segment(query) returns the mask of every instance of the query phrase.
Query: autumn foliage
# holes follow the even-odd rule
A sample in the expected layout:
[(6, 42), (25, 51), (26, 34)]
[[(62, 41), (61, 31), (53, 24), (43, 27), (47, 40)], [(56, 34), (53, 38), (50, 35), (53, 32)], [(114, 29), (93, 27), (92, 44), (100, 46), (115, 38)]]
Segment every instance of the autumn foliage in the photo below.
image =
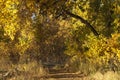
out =
[[(51, 63), (64, 65), (63, 69), (64, 68), (69, 71), (75, 71), (73, 72), (79, 71), (87, 73), (98, 71), (98, 70), (103, 72), (107, 70), (119, 71), (120, 69), (120, 4), (119, 6), (120, 2), (119, 0), (0, 0), (0, 52), (1, 60), (5, 59), (12, 67), (17, 65), (17, 68), (21, 64), (26, 66), (23, 70), (23, 71), (27, 70), (29, 66), (25, 65), (27, 64), (31, 66), (32, 64), (36, 66), (40, 65), (43, 63)], [(33, 63), (29, 64), (29, 62), (34, 62), (35, 60), (35, 64)]]

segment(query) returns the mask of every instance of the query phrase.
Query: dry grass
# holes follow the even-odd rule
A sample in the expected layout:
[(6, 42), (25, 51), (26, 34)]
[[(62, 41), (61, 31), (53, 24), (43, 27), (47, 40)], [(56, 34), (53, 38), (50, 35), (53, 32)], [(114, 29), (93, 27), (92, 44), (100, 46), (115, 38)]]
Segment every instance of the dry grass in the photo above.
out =
[[(8, 58), (0, 58), (0, 65), (1, 63), (0, 69), (0, 73), (1, 77), (0, 75), (0, 80), (35, 80), (33, 76), (39, 76), (46, 75), (47, 74), (45, 69), (43, 69), (42, 65), (39, 63), (38, 65), (37, 61), (31, 61), (27, 63), (21, 62), (23, 63), (13, 64), (11, 63)], [(2, 76), (5, 74), (8, 73), (5, 77)]]
[(103, 74), (99, 72), (97, 72), (91, 76), (91, 79), (94, 80), (120, 80), (120, 74), (116, 72), (111, 71), (107, 71), (107, 72)]

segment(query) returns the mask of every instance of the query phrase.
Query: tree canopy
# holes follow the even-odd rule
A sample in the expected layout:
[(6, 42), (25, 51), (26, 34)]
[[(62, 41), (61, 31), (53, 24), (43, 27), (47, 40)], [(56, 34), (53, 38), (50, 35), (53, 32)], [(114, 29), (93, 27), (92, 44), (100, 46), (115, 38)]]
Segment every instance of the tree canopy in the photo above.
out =
[[(1, 55), (7, 55), (11, 56), (12, 59), (14, 54), (15, 56), (13, 57), (20, 56), (26, 54), (30, 55), (31, 58), (35, 58), (37, 61), (42, 60), (42, 61), (59, 62), (64, 62), (69, 58), (71, 64), (76, 64), (77, 68), (79, 68), (78, 66), (82, 66), (85, 60), (85, 62), (91, 65), (91, 64), (95, 65), (96, 69), (104, 66), (108, 66), (108, 62), (113, 58), (115, 58), (115, 61), (120, 61), (120, 1), (118, 0), (0, 0), (0, 17), (1, 15), (0, 22), (0, 42), (1, 48), (0, 46)], [(114, 64), (114, 61), (110, 63)], [(78, 61), (79, 65), (77, 65), (76, 61), (77, 63)], [(114, 65), (118, 66), (120, 65), (116, 64)]]

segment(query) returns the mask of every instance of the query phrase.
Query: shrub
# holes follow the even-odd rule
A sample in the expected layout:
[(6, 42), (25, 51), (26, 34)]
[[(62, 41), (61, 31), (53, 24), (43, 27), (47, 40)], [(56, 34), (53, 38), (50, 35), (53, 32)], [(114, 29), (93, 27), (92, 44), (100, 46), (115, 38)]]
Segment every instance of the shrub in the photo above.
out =
[[(101, 35), (98, 37), (94, 36), (93, 34), (87, 35), (86, 39), (84, 40), (82, 45), (81, 48), (82, 48), (81, 52), (77, 49), (79, 49), (78, 45), (80, 44), (76, 44), (76, 48), (75, 50), (73, 45), (73, 48), (75, 53), (74, 54), (69, 54), (69, 50), (68, 52), (66, 51), (70, 56), (72, 55), (72, 57), (69, 63), (70, 64), (69, 66), (73, 65), (72, 66), (72, 67), (74, 70), (76, 66), (77, 68), (78, 69), (83, 72), (88, 72), (86, 73), (94, 72), (99, 70), (105, 72), (103, 71), (109, 70), (118, 71), (120, 66), (120, 34), (116, 33), (112, 34), (109, 38), (102, 35)], [(79, 65), (74, 65), (77, 63)], [(78, 57), (75, 57), (76, 56)]]
[(117, 34), (112, 34), (112, 37), (108, 38), (105, 37), (101, 35), (100, 37), (96, 37), (92, 35), (88, 36), (87, 39), (88, 37), (87, 41), (84, 42), (83, 47), (84, 48), (86, 48), (87, 46), (88, 50), (85, 50), (84, 54), (87, 58), (92, 64), (90, 65), (95, 65), (96, 67), (100, 69), (101, 68), (105, 68), (105, 67), (109, 69), (115, 70), (119, 70), (118, 69), (120, 65), (119, 64), (120, 59), (119, 61), (120, 57), (120, 42), (119, 37), (120, 39), (120, 34), (119, 34), (115, 33)]

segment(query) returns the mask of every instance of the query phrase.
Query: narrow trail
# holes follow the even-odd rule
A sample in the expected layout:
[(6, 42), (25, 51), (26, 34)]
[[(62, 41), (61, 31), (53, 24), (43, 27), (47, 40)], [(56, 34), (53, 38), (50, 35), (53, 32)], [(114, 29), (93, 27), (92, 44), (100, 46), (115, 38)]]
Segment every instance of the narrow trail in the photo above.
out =
[(82, 73), (80, 73), (68, 72), (66, 69), (62, 68), (58, 69), (48, 68), (49, 73), (47, 75), (41, 76), (34, 76), (34, 78), (39, 79), (44, 79), (42, 80), (46, 79), (44, 80), (48, 79), (47, 80), (51, 78), (56, 80), (57, 79), (61, 79), (59, 80), (63, 79), (70, 80), (73, 78), (82, 78), (88, 76)]
[(79, 78), (84, 77), (87, 76), (82, 73), (73, 73), (67, 72), (60, 70), (52, 70), (54, 71), (50, 70), (49, 74), (39, 77), (42, 78), (73, 78), (78, 77), (76, 78), (80, 77)]

